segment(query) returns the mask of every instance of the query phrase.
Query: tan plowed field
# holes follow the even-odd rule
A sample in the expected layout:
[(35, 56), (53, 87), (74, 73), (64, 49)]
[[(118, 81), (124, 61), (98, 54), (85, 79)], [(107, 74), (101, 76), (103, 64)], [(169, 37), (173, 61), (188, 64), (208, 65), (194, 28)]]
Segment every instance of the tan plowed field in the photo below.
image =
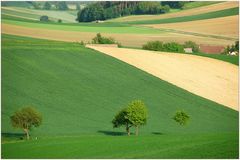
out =
[(148, 15), (130, 16), (124, 17), (111, 20), (108, 21), (120, 22), (142, 20), (148, 20), (161, 19), (177, 17), (187, 16), (200, 14), (217, 11), (231, 8), (238, 7), (238, 2), (236, 1), (231, 1), (227, 2), (219, 3), (207, 6), (199, 7), (200, 8), (195, 8), (187, 10), (184, 10), (180, 12), (164, 14), (160, 15)]
[(239, 16), (237, 15), (233, 16), (231, 16), (218, 18), (202, 20), (186, 22), (175, 23), (163, 24), (145, 25), (146, 26), (155, 28), (160, 29), (160, 28), (169, 29), (179, 30), (182, 31), (199, 33), (204, 34), (218, 35), (231, 37), (236, 38), (238, 38), (238, 34), (239, 22), (238, 20)]
[(216, 102), (238, 111), (238, 66), (232, 64), (217, 60), (209, 58), (192, 55), (173, 53), (147, 51), (143, 50), (108, 47), (95, 46), (87, 45), (89, 47), (121, 60), (132, 65), (153, 75), (171, 83), (177, 86), (195, 94)]
[[(102, 33), (103, 36), (113, 37), (114, 38), (123, 45), (126, 46), (137, 47), (141, 47), (141, 46), (149, 41), (160, 40), (158, 41), (170, 42), (174, 41), (176, 42), (183, 43), (190, 40), (195, 42), (199, 44), (220, 45), (225, 45), (223, 46), (234, 44), (234, 40), (229, 40), (219, 39), (208, 37), (201, 37), (197, 36), (189, 35), (174, 33), (169, 33), (165, 32), (167, 33), (157, 34), (118, 34), (106, 33)], [(9, 24), (4, 24), (3, 22), (2, 27), (2, 33), (23, 36), (47, 39), (64, 41), (73, 42), (79, 41), (90, 42), (92, 38), (97, 34), (93, 32), (80, 32), (72, 31), (52, 30), (36, 28), (31, 28), (13, 25)]]

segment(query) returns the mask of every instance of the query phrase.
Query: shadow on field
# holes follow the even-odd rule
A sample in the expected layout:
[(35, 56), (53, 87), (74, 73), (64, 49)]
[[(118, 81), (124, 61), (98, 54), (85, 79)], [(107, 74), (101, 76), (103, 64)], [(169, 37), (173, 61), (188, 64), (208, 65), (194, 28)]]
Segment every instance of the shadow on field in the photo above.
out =
[(125, 132), (121, 132), (107, 131), (100, 130), (97, 132), (102, 133), (106, 135), (115, 136), (119, 136), (126, 135), (126, 133)]
[(26, 135), (23, 133), (1, 133), (1, 136), (7, 138), (17, 138), (21, 139)]
[(152, 132), (152, 134), (157, 135), (163, 135), (163, 133), (159, 132)]

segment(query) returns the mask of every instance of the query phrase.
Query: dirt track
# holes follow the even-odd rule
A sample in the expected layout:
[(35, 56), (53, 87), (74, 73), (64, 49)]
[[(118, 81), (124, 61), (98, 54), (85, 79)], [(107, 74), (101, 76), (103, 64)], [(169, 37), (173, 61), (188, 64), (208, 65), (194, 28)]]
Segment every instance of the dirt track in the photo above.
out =
[(231, 37), (236, 38), (238, 38), (238, 34), (239, 22), (238, 23), (239, 16), (237, 15), (235, 16), (231, 16), (218, 18), (203, 20), (194, 21), (177, 23), (164, 24), (146, 25), (145, 26), (151, 27), (159, 29), (162, 28), (167, 29), (171, 29), (189, 32), (200, 33), (205, 34), (218, 35)]
[(150, 51), (131, 49), (118, 48), (110, 47), (88, 46), (89, 47), (121, 60), (164, 80), (169, 82), (188, 91), (221, 104), (222, 104), (235, 110), (238, 110), (238, 66), (225, 62), (205, 57), (184, 54), (172, 53), (165, 53), (163, 52), (159, 53)]
[(156, 15), (146, 15), (130, 16), (114, 19), (108, 21), (119, 22), (131, 21), (142, 20), (146, 20), (161, 19), (177, 17), (187, 16), (192, 15), (202, 14), (204, 13), (217, 11), (231, 8), (238, 7), (238, 2), (230, 1), (229, 2), (225, 2), (202, 7), (185, 10), (184, 10), (180, 12)]
[[(197, 43), (198, 44), (221, 45), (230, 45), (234, 44), (234, 40), (229, 40), (219, 39), (207, 37), (201, 37), (190, 35), (181, 34), (175, 33), (150, 34), (118, 34), (106, 33), (102, 33), (103, 36), (112, 37), (114, 38), (123, 45), (126, 46), (137, 47), (141, 47), (141, 46), (149, 41), (160, 40), (158, 41), (170, 42), (174, 41), (176, 42), (183, 43), (186, 41), (193, 41)], [(95, 38), (96, 33), (90, 32), (80, 32), (70, 31), (56, 30), (52, 30), (36, 28), (31, 28), (13, 25), (7, 24), (2, 23), (2, 33), (23, 36), (38, 38), (56, 40), (72, 42), (80, 41), (89, 42), (91, 41), (94, 36)]]

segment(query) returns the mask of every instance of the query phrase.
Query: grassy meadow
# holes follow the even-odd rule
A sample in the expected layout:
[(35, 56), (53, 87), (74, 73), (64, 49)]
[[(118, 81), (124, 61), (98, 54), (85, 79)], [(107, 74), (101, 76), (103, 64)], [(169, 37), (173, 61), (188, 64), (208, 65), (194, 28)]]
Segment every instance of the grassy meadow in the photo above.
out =
[[(4, 26), (21, 27), (26, 29), (34, 29), (32, 35), (34, 37), (34, 31), (59, 34), (63, 33), (71, 35), (79, 33), (86, 37), (91, 34), (90, 38), (97, 33), (112, 36), (116, 39), (120, 37), (127, 42), (144, 40), (136, 45), (124, 45), (120, 47), (141, 49), (141, 42), (146, 43), (150, 40), (170, 41), (175, 42), (177, 37), (187, 42), (190, 38), (202, 38), (202, 41), (193, 41), (199, 44), (203, 42), (213, 44), (217, 41), (216, 45), (220, 43), (224, 46), (234, 44), (235, 40), (231, 37), (224, 37), (205, 34), (184, 33), (173, 29), (157, 29), (141, 26), (141, 24), (160, 24), (193, 21), (235, 15), (239, 14), (238, 7), (179, 17), (145, 20), (138, 19), (120, 22), (110, 20), (103, 23), (75, 23), (76, 10), (60, 11), (33, 10), (29, 7), (29, 3), (15, 2), (13, 6), (9, 5), (2, 9), (2, 49), (1, 53), (2, 81), (2, 106), (1, 121), (2, 129), (1, 158), (12, 159), (23, 158), (27, 159), (40, 158), (178, 158), (212, 158), (237, 159), (239, 155), (239, 112), (217, 103), (196, 95), (167, 82), (133, 66), (103, 53), (87, 48), (79, 43), (82, 37), (68, 42), (64, 39), (58, 41), (45, 37), (33, 38), (28, 35), (21, 35), (21, 29), (17, 35), (12, 33), (6, 34)], [(124, 127), (114, 129), (111, 122), (117, 112), (136, 99), (140, 99), (146, 104), (149, 114), (147, 124), (139, 128), (139, 136), (134, 136), (135, 128), (130, 128), (132, 136), (127, 136)], [(22, 139), (24, 132), (20, 129), (12, 128), (10, 117), (17, 109), (31, 105), (43, 114), (43, 122), (41, 126), (30, 131), (31, 140)], [(193, 53), (195, 55), (212, 58), (239, 65), (239, 56), (233, 56), (217, 54)], [(173, 116), (179, 109), (189, 113), (190, 119), (186, 126), (181, 126), (174, 121)], [(183, 10), (177, 9), (172, 9), (169, 14), (176, 12), (180, 13), (195, 8), (213, 5), (221, 2), (188, 3)], [(51, 22), (40, 22), (39, 17), (43, 14), (49, 15)], [(62, 19), (64, 23), (57, 23), (57, 19)]]

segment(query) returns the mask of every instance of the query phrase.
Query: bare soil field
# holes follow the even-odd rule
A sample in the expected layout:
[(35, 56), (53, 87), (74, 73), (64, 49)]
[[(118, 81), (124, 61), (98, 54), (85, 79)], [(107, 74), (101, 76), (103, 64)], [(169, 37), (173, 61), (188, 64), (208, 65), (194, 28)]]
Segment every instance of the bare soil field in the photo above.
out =
[[(183, 43), (186, 41), (190, 40), (195, 42), (199, 44), (220, 45), (227, 46), (225, 45), (230, 45), (234, 43), (234, 40), (229, 40), (219, 39), (208, 37), (202, 37), (190, 35), (180, 34), (176, 33), (172, 33), (168, 32), (170, 33), (155, 34), (157, 35), (151, 34), (118, 34), (102, 33), (103, 36), (112, 37), (114, 38), (124, 46), (135, 47), (141, 47), (141, 46), (149, 41), (160, 40), (158, 41), (170, 42), (174, 41), (176, 42)], [(2, 33), (23, 36), (38, 38), (56, 40), (72, 42), (83, 41), (87, 43), (87, 42), (91, 42), (92, 38), (95, 37), (96, 33), (92, 32), (78, 32), (72, 31), (52, 30), (36, 28), (31, 28), (13, 25), (9, 24), (4, 24), (3, 22), (2, 27)]]
[(238, 67), (232, 64), (217, 60), (199, 56), (182, 54), (175, 53), (157, 52), (141, 50), (120, 48), (108, 47), (94, 46), (88, 45), (88, 47), (104, 53), (111, 56), (130, 64), (155, 76), (171, 83), (190, 92), (211, 100), (231, 108), (238, 111)]
[(163, 24), (147, 25), (143, 25), (146, 26), (151, 27), (159, 29), (163, 28), (166, 29), (171, 29), (189, 32), (192, 32), (205, 34), (218, 35), (226, 36), (236, 38), (238, 38), (238, 36), (239, 20), (238, 22), (239, 16), (237, 15), (233, 16), (230, 16), (226, 17), (218, 18), (203, 20), (175, 23)]
[(177, 17), (187, 16), (201, 14), (216, 11), (227, 9), (231, 8), (238, 7), (238, 2), (228, 1), (230, 2), (227, 2), (219, 3), (207, 6), (199, 7), (200, 8), (195, 8), (187, 10), (184, 10), (180, 12), (164, 14), (160, 15), (148, 15), (130, 16), (124, 17), (111, 20), (108, 21), (117, 22), (135, 21), (138, 20), (148, 20), (161, 19)]

